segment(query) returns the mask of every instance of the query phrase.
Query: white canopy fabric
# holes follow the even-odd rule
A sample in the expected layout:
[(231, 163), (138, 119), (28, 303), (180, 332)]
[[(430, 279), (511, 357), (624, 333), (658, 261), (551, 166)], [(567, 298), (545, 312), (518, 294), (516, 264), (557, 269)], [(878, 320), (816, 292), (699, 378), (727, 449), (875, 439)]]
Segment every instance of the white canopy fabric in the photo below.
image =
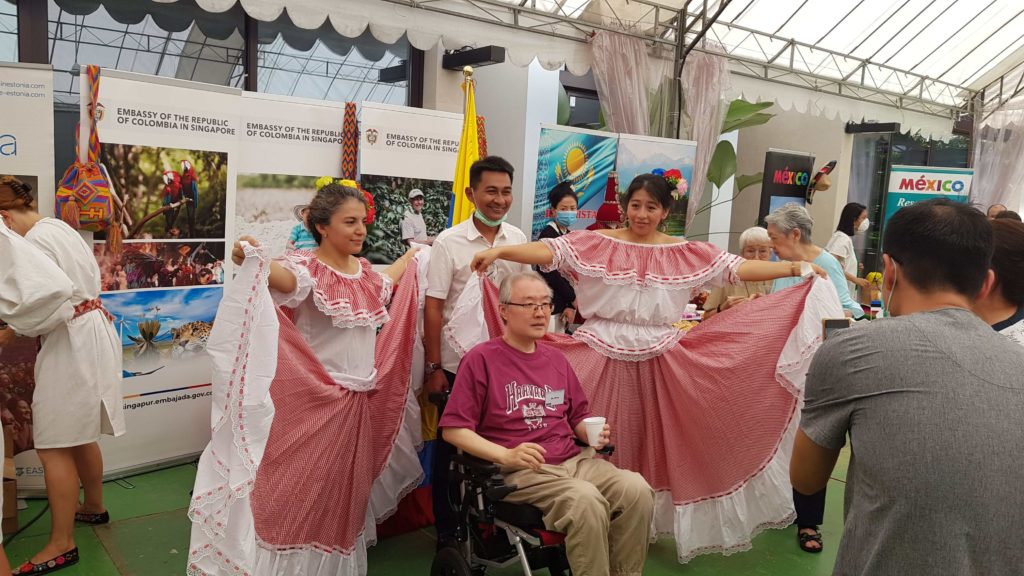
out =
[[(948, 135), (955, 111), (965, 108), (976, 92), (1024, 60), (1024, 2), (1017, 0), (734, 0), (706, 0), (709, 16), (725, 4), (717, 21), (706, 28), (706, 37), (723, 46), (742, 95), (774, 100), (783, 106), (852, 120), (899, 121), (907, 129), (920, 129), (924, 135)], [(586, 73), (593, 62), (587, 39), (596, 28), (621, 29), (663, 45), (675, 42), (673, 29), (684, 0), (236, 0), (195, 0), (205, 11), (224, 12), (239, 4), (253, 18), (272, 22), (285, 12), (298, 27), (314, 29), (328, 21), (342, 35), (355, 38), (368, 29), (376, 39), (390, 44), (406, 34), (413, 47), (426, 50), (441, 44), (447, 49), (493, 44), (505, 47), (510, 61), (523, 67), (536, 58), (546, 69), (563, 67), (578, 75)], [(706, 4), (703, 0), (689, 2), (690, 18)], [(686, 35), (687, 44), (701, 26), (699, 18)], [(793, 71), (799, 80), (791, 80), (784, 71)]]
[[(583, 34), (571, 25), (551, 26), (541, 19), (522, 18), (516, 25), (510, 17), (505, 24), (497, 24), (491, 14), (464, 0), (434, 0), (429, 3), (430, 10), (413, 7), (405, 2), (391, 2), (387, 0), (238, 0), (246, 12), (259, 21), (275, 21), (286, 9), (288, 16), (297, 27), (308, 29), (318, 28), (327, 21), (343, 36), (355, 38), (368, 29), (377, 40), (392, 44), (406, 34), (411, 45), (422, 50), (434, 49), (440, 43), (447, 49), (456, 49), (466, 46), (498, 45), (505, 47), (508, 60), (519, 66), (527, 66), (536, 58), (546, 69), (555, 70), (564, 66), (574, 74), (583, 75), (589, 70), (592, 60)], [(232, 8), (237, 0), (195, 0), (206, 11), (223, 12)], [(522, 29), (543, 25), (542, 31), (563, 35), (558, 37)], [(177, 0), (154, 0), (171, 4)]]

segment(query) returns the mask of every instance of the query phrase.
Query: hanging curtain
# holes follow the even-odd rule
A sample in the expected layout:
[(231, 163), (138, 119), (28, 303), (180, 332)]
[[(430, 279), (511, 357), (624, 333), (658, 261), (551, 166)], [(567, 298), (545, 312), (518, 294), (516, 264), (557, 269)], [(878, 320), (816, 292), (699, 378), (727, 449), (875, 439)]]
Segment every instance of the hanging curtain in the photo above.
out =
[(975, 172), (971, 194), (972, 200), (984, 209), (995, 204), (1002, 204), (1011, 210), (1018, 211), (1024, 209), (1024, 164), (1021, 160), (1024, 156), (1024, 98), (1018, 98), (1007, 103), (993, 112), (986, 111), (983, 106), (975, 107), (981, 111), (975, 124), (975, 153), (974, 164)]
[(591, 42), (594, 63), (593, 67), (597, 90), (609, 130), (613, 132), (641, 135), (648, 135), (649, 119), (647, 77), (649, 73), (647, 48), (644, 42), (637, 38), (613, 32), (598, 31)]
[[(723, 95), (729, 87), (729, 75), (726, 59), (720, 55), (694, 50), (687, 57), (680, 80), (683, 93), (685, 110), (689, 123), (688, 138), (697, 142), (697, 151), (690, 190), (690, 195), (687, 213), (687, 227), (691, 223), (701, 205), (701, 200), (707, 186), (706, 176), (711, 157), (719, 139), (724, 113), (727, 107), (723, 105)], [(715, 46), (709, 42), (706, 48), (714, 50)]]

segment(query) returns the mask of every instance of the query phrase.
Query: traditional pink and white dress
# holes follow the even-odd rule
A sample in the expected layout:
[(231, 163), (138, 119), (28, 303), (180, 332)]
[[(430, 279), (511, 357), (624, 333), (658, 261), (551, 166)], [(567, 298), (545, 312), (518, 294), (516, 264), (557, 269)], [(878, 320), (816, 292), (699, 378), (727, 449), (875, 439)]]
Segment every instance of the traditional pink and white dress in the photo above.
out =
[[(706, 552), (730, 553), (750, 548), (751, 539), (764, 528), (789, 526), (794, 516), (788, 468), (806, 370), (821, 338), (821, 319), (843, 316), (838, 298), (829, 282), (811, 281), (726, 312), (686, 333), (673, 327), (695, 293), (703, 287), (738, 283), (737, 268), (744, 260), (706, 243), (693, 242), (665, 245), (638, 245), (586, 230), (543, 241), (555, 254), (551, 269), (559, 271), (574, 284), (581, 313), (588, 321), (571, 337), (549, 333), (546, 340), (566, 355), (579, 377), (595, 415), (606, 416), (612, 428), (616, 465), (642, 473), (657, 493), (656, 531), (675, 535), (680, 563)], [(478, 331), (461, 301), (454, 316), (463, 320), (445, 336), (461, 341), (460, 348), (471, 349)], [(495, 289), (478, 286), (464, 295), (468, 307), (474, 300), (492, 310), (497, 306)], [(491, 311), (484, 315), (492, 335), (501, 328)]]
[(214, 365), (213, 436), (201, 459), (189, 515), (193, 523), (188, 570), (189, 575), (318, 576), (354, 576), (366, 573), (366, 548), (376, 541), (375, 525), (396, 509), (399, 500), (421, 482), (423, 473), (416, 454), (419, 431), (418, 408), (409, 386), (413, 347), (417, 336), (418, 267), (412, 264), (392, 297), (392, 283), (363, 260), (356, 275), (342, 274), (321, 263), (313, 252), (297, 251), (280, 262), (297, 276), (297, 289), (291, 294), (272, 293), (267, 287), (268, 264), (259, 250), (246, 247), (247, 257), (220, 306), (208, 346)]

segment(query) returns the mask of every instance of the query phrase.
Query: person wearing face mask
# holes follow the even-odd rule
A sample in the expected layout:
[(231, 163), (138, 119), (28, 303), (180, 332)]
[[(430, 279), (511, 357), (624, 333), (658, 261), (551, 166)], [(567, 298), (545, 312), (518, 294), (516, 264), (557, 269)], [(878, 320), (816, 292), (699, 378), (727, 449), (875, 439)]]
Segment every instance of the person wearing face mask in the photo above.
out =
[[(577, 195), (570, 182), (565, 181), (558, 184), (550, 191), (548, 197), (551, 208), (554, 212), (554, 216), (548, 226), (544, 227), (538, 235), (538, 239), (553, 238), (558, 238), (569, 232), (576, 222), (578, 204)], [(555, 271), (539, 271), (553, 292), (553, 307), (549, 330), (560, 333), (564, 332), (567, 325), (572, 323), (576, 315), (576, 294), (570, 282)]]
[(857, 255), (853, 244), (852, 237), (857, 234), (866, 234), (871, 225), (865, 205), (854, 202), (846, 204), (841, 214), (837, 229), (827, 244), (825, 250), (834, 256), (843, 268), (851, 298), (857, 293), (857, 289), (866, 290), (870, 287), (870, 283), (865, 279), (858, 276), (860, 272)]
[(850, 462), (846, 478), (844, 528), (833, 573), (837, 576), (963, 574), (1006, 576), (1024, 574), (1024, 493), (1016, 482), (1024, 456), (1024, 430), (1019, 419), (1024, 410), (1024, 358), (1019, 345), (997, 332), (971, 310), (979, 295), (995, 281), (990, 267), (994, 252), (993, 227), (976, 207), (944, 199), (931, 199), (900, 209), (886, 224), (883, 244), (883, 295), (890, 318), (860, 324), (832, 335), (818, 350), (807, 373), (804, 406), (795, 440), (790, 474), (794, 488), (805, 495), (817, 492), (827, 484), (841, 450), (849, 438)]

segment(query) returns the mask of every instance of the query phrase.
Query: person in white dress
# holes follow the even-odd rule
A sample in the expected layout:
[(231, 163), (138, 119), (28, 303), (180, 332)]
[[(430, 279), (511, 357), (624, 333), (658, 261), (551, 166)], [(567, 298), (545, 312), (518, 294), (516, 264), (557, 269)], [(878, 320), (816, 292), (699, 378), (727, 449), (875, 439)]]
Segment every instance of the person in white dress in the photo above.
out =
[[(109, 521), (102, 494), (103, 459), (97, 442), (101, 434), (119, 436), (125, 432), (121, 386), (122, 347), (109, 315), (100, 302), (100, 271), (90, 247), (78, 233), (63, 221), (41, 216), (37, 211), (28, 186), (13, 178), (0, 178), (0, 213), (6, 226), (21, 236), (53, 262), (61, 273), (53, 282), (69, 281), (72, 289), (67, 301), (72, 310), (70, 318), (46, 331), (28, 331), (25, 335), (40, 335), (42, 341), (35, 367), (35, 388), (32, 406), (34, 417), (33, 442), (43, 466), (52, 519), (49, 542), (17, 570), (16, 574), (43, 574), (75, 564), (79, 559), (74, 537), (75, 520), (98, 525)], [(9, 327), (0, 338), (0, 344), (14, 335)], [(79, 504), (79, 481), (84, 489), (85, 500)]]
[(827, 244), (825, 250), (834, 256), (839, 262), (842, 267), (847, 281), (850, 295), (855, 299), (859, 289), (864, 290), (870, 288), (870, 283), (864, 278), (860, 277), (860, 267), (852, 238), (858, 234), (866, 234), (870, 227), (866, 206), (852, 201), (846, 205), (841, 213), (837, 229)]
[(382, 273), (375, 272), (367, 260), (357, 257), (366, 237), (366, 200), (353, 186), (329, 184), (321, 188), (311, 203), (308, 218), (310, 231), (320, 247), (313, 251), (297, 250), (268, 265), (256, 240), (245, 236), (234, 246), (233, 259), (241, 268), (220, 305), (208, 347), (214, 366), (213, 436), (200, 461), (189, 515), (192, 528), (187, 574), (199, 576), (353, 576), (367, 572), (366, 548), (376, 540), (375, 525), (395, 510), (400, 499), (418, 485), (424, 475), (417, 456), (418, 406), (410, 388), (412, 353), (417, 335), (418, 283), (415, 271), (395, 289), (417, 251), (412, 249)]
[(1024, 346), (1024, 224), (1011, 220), (994, 218), (991, 222), (993, 228), (995, 249), (991, 264), (992, 276), (973, 306), (973, 311), (995, 329), (1020, 345)]

